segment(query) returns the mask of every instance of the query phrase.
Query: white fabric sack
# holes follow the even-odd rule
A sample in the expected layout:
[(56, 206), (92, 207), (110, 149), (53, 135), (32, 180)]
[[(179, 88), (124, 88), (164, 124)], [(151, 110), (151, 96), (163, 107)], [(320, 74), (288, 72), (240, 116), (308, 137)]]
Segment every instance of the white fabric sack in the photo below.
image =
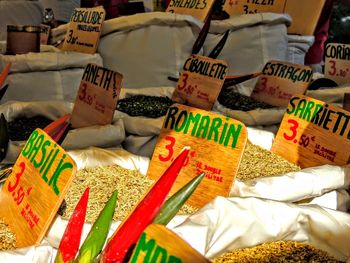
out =
[(302, 204), (311, 204), (318, 205), (325, 208), (346, 212), (349, 210), (350, 206), (350, 197), (349, 193), (345, 190), (336, 190), (329, 192), (321, 196), (310, 199), (302, 200), (297, 203)]
[(54, 263), (55, 259), (55, 250), (46, 240), (42, 240), (44, 241), (38, 246), (33, 246), (25, 248), (7, 251), (1, 251), (0, 254), (0, 262), (23, 263), (46, 263), (50, 262)]
[(36, 1), (0, 1), (0, 40), (6, 40), (7, 36), (7, 25), (38, 25), (42, 23), (42, 18), (44, 9), (40, 2)]
[(274, 142), (275, 135), (274, 133), (266, 130), (260, 129), (253, 127), (247, 127), (248, 136), (248, 140), (255, 145), (257, 145), (264, 149), (269, 150), (272, 148), (273, 140)]
[(304, 65), (305, 63), (305, 56), (309, 49), (312, 45), (313, 44), (315, 39), (314, 36), (310, 36), (290, 35), (289, 33), (288, 38), (288, 56), (287, 61), (291, 63)]
[(157, 135), (151, 136), (139, 136), (129, 135), (129, 137), (128, 135), (123, 143), (123, 147), (128, 151), (134, 154), (140, 155), (141, 156), (152, 157), (155, 148), (157, 143), (158, 137)]
[[(259, 14), (239, 15), (224, 20), (211, 22), (210, 30), (204, 44), (204, 55), (208, 56), (227, 30), (230, 32), (225, 45), (218, 58), (226, 61), (229, 66), (228, 74), (233, 75), (246, 74), (261, 71), (266, 63), (270, 60), (278, 60), (287, 61), (287, 55), (288, 42), (287, 31), (287, 27), (291, 22), (291, 18), (286, 14), (261, 13)], [(256, 79), (239, 84), (245, 89), (250, 90), (249, 95), (254, 87), (257, 80)]]
[(350, 185), (350, 166), (341, 167), (341, 166), (324, 165), (317, 167), (307, 168), (297, 172), (291, 172), (281, 176), (257, 178), (244, 182), (237, 180), (235, 181), (230, 193), (230, 196), (248, 197), (256, 197), (269, 199), (279, 201), (290, 202), (294, 202), (309, 198), (317, 197), (336, 189), (344, 189)]
[[(125, 133), (123, 121), (119, 119), (114, 119), (112, 125), (96, 126), (92, 126), (70, 130), (62, 144), (62, 147), (67, 150), (85, 148), (90, 146), (105, 147), (112, 147), (119, 146), (125, 138)], [(3, 113), (7, 121), (9, 122), (20, 116), (31, 117), (40, 115), (48, 118), (54, 120), (72, 111), (73, 104), (60, 101), (55, 101), (21, 102), (11, 101), (4, 104), (0, 105), (0, 113)], [(10, 141), (8, 151), (6, 157), (3, 161), (3, 163), (13, 163), (17, 158), (25, 143), (25, 141)]]
[(332, 88), (316, 90), (308, 90), (306, 93), (307, 96), (326, 102), (331, 103), (343, 103), (345, 93), (350, 93), (350, 85), (348, 84), (349, 85), (344, 85), (336, 88)]
[(191, 16), (161, 12), (152, 12), (120, 17), (108, 20), (104, 22), (98, 50), (103, 59), (105, 67), (115, 70), (123, 74), (124, 78), (123, 83), (125, 88), (134, 87), (143, 88), (141, 87), (174, 86), (177, 83), (168, 80), (168, 76), (176, 76), (182, 68), (185, 61), (191, 54), (192, 47), (203, 24)]
[(246, 111), (234, 110), (228, 108), (216, 101), (213, 108), (213, 111), (219, 112), (219, 113), (232, 118), (240, 121), (244, 123), (245, 125), (250, 126), (267, 125), (271, 125), (280, 123), (282, 119), (286, 109), (285, 107), (277, 107), (269, 109), (255, 109), (250, 111)]
[(93, 63), (102, 66), (102, 58), (97, 54), (92, 55), (74, 52), (60, 52), (54, 49), (56, 51), (36, 53), (31, 53), (13, 56), (7, 55), (0, 55), (0, 70), (2, 71), (6, 64), (10, 62), (12, 63), (9, 76), (8, 75), (6, 82), (10, 85), (2, 100), (4, 102), (11, 100), (31, 101), (40, 100), (62, 100), (71, 102), (75, 101), (76, 96), (85, 67), (89, 63)]
[[(164, 116), (157, 118), (151, 118), (140, 116), (131, 116), (123, 112), (119, 111), (115, 111), (115, 118), (123, 119), (126, 132), (130, 134), (142, 136), (148, 136), (159, 135), (164, 121)], [(123, 89), (121, 90), (120, 99), (131, 97), (136, 95), (157, 96), (162, 96), (162, 97), (166, 96), (171, 98), (173, 93), (174, 89), (173, 87), (152, 87), (150, 88), (144, 88), (136, 89), (138, 88)]]
[(345, 213), (324, 208), (314, 205), (297, 205), (255, 198), (229, 198), (217, 197), (196, 213), (187, 218), (185, 222), (173, 229), (176, 233), (202, 254), (209, 258), (213, 258), (229, 251), (236, 249), (249, 247), (258, 245), (265, 242), (270, 242), (282, 240), (290, 240), (306, 242), (329, 253), (338, 259), (345, 261), (350, 255), (349, 245), (350, 241), (350, 215)]

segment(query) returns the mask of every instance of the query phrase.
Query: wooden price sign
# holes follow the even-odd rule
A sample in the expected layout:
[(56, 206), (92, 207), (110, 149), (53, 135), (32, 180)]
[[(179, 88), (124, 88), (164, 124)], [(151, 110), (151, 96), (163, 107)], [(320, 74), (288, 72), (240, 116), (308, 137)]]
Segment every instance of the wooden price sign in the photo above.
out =
[(176, 88), (173, 94), (173, 100), (179, 103), (207, 110), (211, 110), (220, 92), (225, 80), (226, 75), (228, 71), (228, 64), (224, 61), (196, 55), (192, 55), (186, 60)]
[(272, 152), (276, 153), (291, 162), (299, 165), (303, 168), (317, 166), (325, 164), (344, 165), (349, 162), (350, 152), (350, 113), (342, 109), (324, 102), (301, 95), (292, 98), (289, 104), (276, 137), (272, 148)]
[(63, 43), (62, 50), (67, 51), (75, 51), (85, 53), (94, 54), (96, 51), (100, 37), (102, 24), (105, 18), (105, 11), (102, 6), (92, 8), (76, 8), (71, 16), (69, 26)]
[(204, 21), (207, 16), (208, 15), (211, 8), (214, 3), (214, 0), (171, 0), (166, 10), (166, 12), (191, 15), (199, 20)]
[(240, 122), (221, 115), (190, 107), (179, 104), (174, 104), (168, 111), (154, 152), (151, 161), (147, 174), (149, 178), (156, 180), (162, 175), (170, 164), (185, 146), (190, 146), (191, 150), (189, 156), (182, 169), (172, 189), (173, 194), (194, 177), (204, 172), (206, 176), (188, 201), (189, 204), (197, 207), (201, 207), (218, 195), (228, 196), (240, 163), (241, 158), (247, 138), (247, 132), (245, 126)]
[(227, 0), (224, 4), (223, 9), (232, 16), (233, 15), (248, 14), (252, 14), (266, 12), (280, 13), (284, 13), (285, 3), (286, 5), (286, 0)]
[(16, 235), (16, 245), (18, 248), (40, 244), (54, 217), (76, 172), (76, 165), (72, 158), (41, 129), (36, 129), (30, 136), (15, 164), (11, 174), (4, 184), (1, 191), (0, 198), (0, 215)]
[(123, 76), (119, 73), (99, 66), (94, 64), (88, 64), (85, 69), (76, 99), (72, 113), (71, 120), (72, 127), (76, 128), (97, 125), (104, 125), (112, 123), (113, 116), (117, 103), (121, 88)]
[(334, 80), (338, 85), (345, 84), (350, 82), (350, 45), (331, 43), (332, 44), (327, 44), (325, 52), (325, 77)]
[(188, 244), (169, 229), (162, 225), (150, 224), (145, 230), (142, 234), (135, 248), (131, 258), (130, 263), (147, 263), (152, 262), (175, 263), (189, 262), (194, 263), (207, 263), (211, 262), (208, 260), (195, 250)]
[(251, 97), (256, 100), (264, 102), (274, 106), (287, 106), (290, 100), (294, 95), (299, 94), (304, 94), (311, 80), (312, 76), (312, 69), (307, 66), (276, 61), (270, 61), (264, 66), (263, 73), (260, 77), (253, 92)]

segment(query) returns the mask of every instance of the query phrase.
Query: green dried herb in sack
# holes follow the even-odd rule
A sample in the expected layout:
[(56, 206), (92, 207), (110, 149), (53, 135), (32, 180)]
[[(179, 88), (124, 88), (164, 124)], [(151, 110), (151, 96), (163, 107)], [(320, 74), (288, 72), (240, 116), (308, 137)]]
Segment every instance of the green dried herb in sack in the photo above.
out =
[(119, 100), (117, 106), (117, 110), (124, 112), (131, 116), (142, 116), (152, 118), (157, 118), (165, 115), (168, 109), (174, 102), (170, 98), (166, 97), (150, 96), (141, 95), (138, 95)]
[(266, 103), (257, 101), (252, 98), (236, 92), (234, 90), (230, 89), (222, 89), (218, 98), (219, 103), (228, 108), (233, 110), (248, 111), (249, 111), (260, 108), (261, 109), (267, 109), (272, 108), (274, 107)]
[(36, 128), (40, 128), (42, 129), (44, 128), (52, 122), (53, 121), (43, 116), (36, 116), (34, 117), (29, 117), (31, 118), (23, 117), (19, 117), (8, 123), (8, 126), (9, 136), (12, 141), (24, 141), (28, 139), (30, 135)]

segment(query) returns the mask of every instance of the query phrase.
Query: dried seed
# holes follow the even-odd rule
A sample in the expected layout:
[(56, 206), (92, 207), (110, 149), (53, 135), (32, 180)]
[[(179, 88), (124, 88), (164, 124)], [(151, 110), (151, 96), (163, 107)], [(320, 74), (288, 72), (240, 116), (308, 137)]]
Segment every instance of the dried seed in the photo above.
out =
[(42, 116), (36, 116), (31, 118), (23, 117), (19, 117), (8, 123), (9, 135), (11, 140), (14, 141), (23, 141), (28, 139), (30, 135), (36, 128), (40, 128), (42, 129), (52, 122), (52, 120)]
[(174, 102), (170, 98), (166, 97), (150, 96), (141, 95), (138, 95), (119, 100), (117, 106), (117, 110), (124, 112), (131, 116), (141, 116), (153, 118), (157, 118), (165, 115), (168, 109)]
[(231, 89), (223, 89), (220, 94), (218, 98), (218, 101), (224, 106), (230, 109), (235, 110), (245, 111), (249, 111), (260, 108), (261, 109), (267, 109), (272, 108), (274, 107), (266, 103), (257, 101), (252, 98), (236, 92)]
[[(146, 193), (154, 182), (135, 170), (129, 170), (116, 165), (109, 166), (89, 168), (78, 171), (75, 178), (72, 183), (65, 198), (67, 205), (67, 207), (63, 215), (63, 219), (69, 219), (80, 197), (86, 188), (86, 187), (90, 187), (90, 192), (88, 208), (86, 218), (86, 222), (93, 223), (97, 218), (100, 212), (109, 198), (115, 190), (118, 190), (118, 199), (113, 220), (116, 221), (123, 220)], [(194, 213), (196, 209), (187, 205), (185, 205), (180, 212), (183, 214)]]
[(246, 181), (252, 179), (261, 177), (278, 176), (291, 172), (296, 172), (300, 170), (300, 167), (271, 152), (251, 143), (252, 142), (247, 141), (246, 147), (243, 153), (242, 159), (240, 164), (236, 178), (242, 181)]
[(276, 241), (278, 242), (265, 243), (255, 247), (240, 249), (230, 252), (224, 254), (219, 257), (212, 260), (213, 263), (231, 263), (235, 262), (240, 263), (258, 263), (265, 262), (267, 263), (272, 262), (281, 263), (287, 262), (291, 263), (308, 262), (314, 262), (312, 263), (321, 262), (336, 263), (340, 262), (323, 251), (316, 248), (310, 245), (299, 242), (293, 241)]
[(12, 250), (16, 248), (15, 243), (16, 245), (16, 235), (11, 231), (6, 223), (1, 219), (0, 220), (0, 251), (8, 250)]

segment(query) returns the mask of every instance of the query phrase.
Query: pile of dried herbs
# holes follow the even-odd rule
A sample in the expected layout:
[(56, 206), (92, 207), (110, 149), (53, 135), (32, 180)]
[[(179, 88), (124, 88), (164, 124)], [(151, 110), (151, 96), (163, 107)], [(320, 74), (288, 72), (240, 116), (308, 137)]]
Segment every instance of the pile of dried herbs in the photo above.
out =
[(170, 98), (166, 97), (151, 96), (139, 95), (130, 97), (119, 100), (117, 106), (117, 110), (124, 112), (131, 116), (142, 116), (152, 118), (157, 118), (165, 115), (168, 109), (174, 102)]
[(228, 108), (233, 110), (248, 111), (249, 111), (260, 108), (261, 109), (267, 109), (272, 108), (274, 107), (266, 103), (257, 101), (252, 98), (236, 92), (234, 90), (230, 89), (222, 89), (218, 98), (219, 103)]
[(12, 141), (23, 141), (28, 139), (30, 135), (36, 128), (40, 128), (42, 129), (44, 128), (52, 122), (53, 121), (43, 116), (36, 116), (34, 117), (19, 117), (8, 123), (9, 136)]
[(11, 231), (6, 223), (1, 219), (0, 220), (0, 251), (8, 250), (12, 250), (16, 248), (15, 243), (16, 245), (16, 235), (13, 233)]
[[(78, 171), (72, 184), (69, 189), (65, 199), (67, 205), (62, 218), (69, 219), (80, 197), (83, 193), (86, 187), (90, 187), (90, 191), (88, 208), (85, 222), (93, 223), (97, 218), (100, 212), (114, 191), (118, 190), (118, 198), (114, 216), (112, 220), (116, 221), (123, 220), (146, 193), (154, 182), (136, 170), (129, 170), (116, 165), (112, 165), (110, 166), (88, 168)], [(185, 205), (180, 213), (185, 214), (193, 213), (197, 210), (189, 206)]]
[(251, 143), (249, 140), (246, 144), (236, 178), (241, 181), (245, 181), (256, 178), (262, 177), (277, 176), (282, 175), (286, 173), (299, 171), (301, 168), (298, 166), (271, 152)]
[(277, 263), (286, 263), (284, 262), (293, 263), (302, 263), (307, 262), (318, 263), (325, 262), (332, 263), (336, 263), (340, 262), (329, 255), (325, 252), (313, 247), (313, 246), (299, 242), (291, 241), (276, 241), (278, 242), (267, 243), (254, 247), (242, 249), (235, 250), (235, 251), (226, 253), (217, 258), (216, 258), (211, 262), (216, 263), (235, 263), (233, 262), (242, 263), (268, 263), (272, 262)]

